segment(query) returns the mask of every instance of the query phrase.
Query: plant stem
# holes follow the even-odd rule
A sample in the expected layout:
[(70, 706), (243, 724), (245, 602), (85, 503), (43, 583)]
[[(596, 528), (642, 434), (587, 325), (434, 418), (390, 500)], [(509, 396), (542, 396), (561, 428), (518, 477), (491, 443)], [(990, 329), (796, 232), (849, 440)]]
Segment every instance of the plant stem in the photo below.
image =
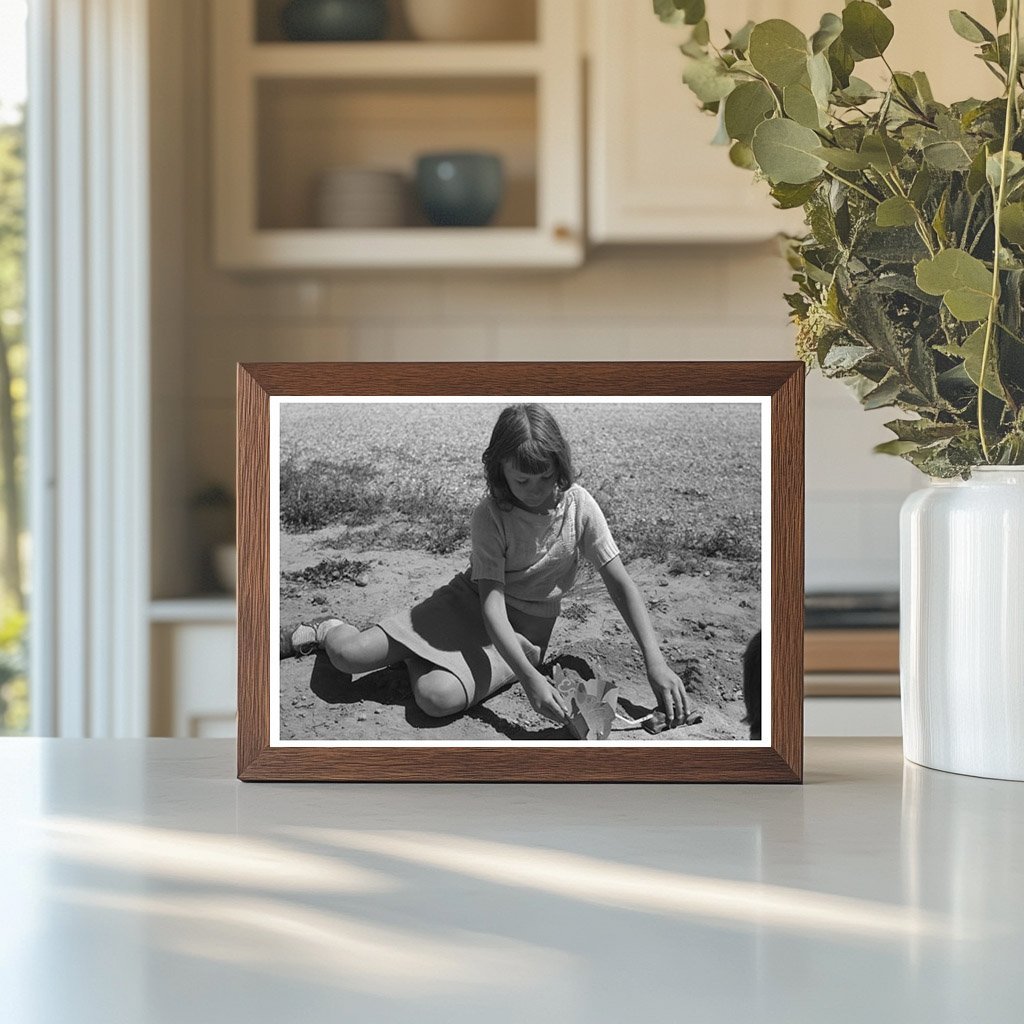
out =
[[(932, 243), (930, 229), (921, 212), (915, 204), (911, 202), (898, 176), (898, 172), (894, 168), (890, 176), (882, 175), (883, 179), (887, 181), (899, 196), (907, 201), (913, 209), (917, 223), (916, 228), (919, 235), (932, 257), (936, 256), (936, 251)], [(934, 240), (940, 244), (938, 238)]]
[(997, 327), (1014, 339), (1024, 345), (1024, 338), (1012, 330), (1000, 320), (1001, 321), (997, 321)]
[(986, 324), (978, 387), (978, 414), (979, 434), (985, 461), (991, 464), (991, 455), (984, 422), (984, 402), (986, 374), (990, 355), (994, 328), (998, 312), (1000, 263), (1001, 259), (1001, 219), (1005, 199), (1008, 157), (1011, 146), (1013, 124), (1016, 113), (1016, 90), (1018, 83), (1019, 53), (1019, 24), (1020, 0), (1010, 0), (1010, 16), (1009, 31), (1011, 48), (1006, 100), (1006, 111), (998, 191), (995, 197), (993, 271), (989, 311)]
[(837, 175), (826, 167), (823, 172), (833, 179), (863, 195), (877, 206), (880, 200), (860, 186)]

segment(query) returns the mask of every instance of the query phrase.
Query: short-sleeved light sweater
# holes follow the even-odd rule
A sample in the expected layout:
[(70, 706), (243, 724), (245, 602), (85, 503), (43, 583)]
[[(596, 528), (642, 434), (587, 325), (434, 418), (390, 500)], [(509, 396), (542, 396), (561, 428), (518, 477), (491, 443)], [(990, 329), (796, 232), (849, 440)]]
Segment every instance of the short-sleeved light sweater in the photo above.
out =
[(482, 580), (502, 581), (507, 604), (529, 614), (553, 618), (559, 614), (562, 597), (573, 587), (581, 553), (598, 569), (620, 554), (603, 514), (594, 497), (582, 486), (573, 483), (563, 494), (555, 507), (547, 512), (535, 513), (516, 507), (504, 510), (490, 496), (483, 498), (473, 513), (471, 528), (471, 563), (465, 575), (472, 583)]

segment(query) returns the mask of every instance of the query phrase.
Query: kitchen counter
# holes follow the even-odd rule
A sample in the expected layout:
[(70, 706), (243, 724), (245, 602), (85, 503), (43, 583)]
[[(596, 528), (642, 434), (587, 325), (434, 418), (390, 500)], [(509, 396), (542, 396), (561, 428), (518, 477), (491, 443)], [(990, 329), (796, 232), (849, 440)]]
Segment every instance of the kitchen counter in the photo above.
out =
[(808, 740), (805, 786), (256, 785), (234, 781), (234, 744), (216, 740), (91, 741), (0, 740), (0, 867), (5, 884), (0, 951), (3, 1019), (11, 1024), (246, 1021), (587, 1022), (646, 1020), (797, 1022), (990, 1022), (1019, 1020), (1024, 940), (1024, 785), (942, 774), (903, 762), (898, 739)]

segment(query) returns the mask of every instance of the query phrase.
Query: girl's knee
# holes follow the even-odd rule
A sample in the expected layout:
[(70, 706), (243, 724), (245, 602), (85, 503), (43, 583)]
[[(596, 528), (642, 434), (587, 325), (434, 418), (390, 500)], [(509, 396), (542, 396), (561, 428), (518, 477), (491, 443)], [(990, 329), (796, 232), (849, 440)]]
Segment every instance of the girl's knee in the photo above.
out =
[(324, 638), (324, 649), (332, 665), (338, 670), (349, 673), (358, 673), (366, 670), (365, 664), (368, 660), (364, 634), (351, 628), (335, 627)]
[(442, 669), (425, 673), (413, 683), (413, 693), (416, 703), (421, 710), (430, 717), (445, 717), (462, 712), (469, 706), (464, 688), (455, 675)]

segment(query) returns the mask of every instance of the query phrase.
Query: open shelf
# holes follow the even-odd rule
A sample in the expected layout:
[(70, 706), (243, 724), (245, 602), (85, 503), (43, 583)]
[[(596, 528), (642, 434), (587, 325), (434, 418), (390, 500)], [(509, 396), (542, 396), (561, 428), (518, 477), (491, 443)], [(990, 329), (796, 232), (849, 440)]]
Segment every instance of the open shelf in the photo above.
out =
[[(397, 37), (377, 42), (305, 43), (280, 41), (279, 0), (220, 0), (212, 7), (214, 107), (212, 125), (214, 172), (214, 246), (217, 265), (229, 269), (321, 269), (355, 267), (569, 267), (583, 260), (581, 76), (577, 6), (564, 0), (520, 0), (529, 12), (529, 39), (498, 42), (437, 43), (413, 41), (399, 23)], [(503, 161), (504, 191), (501, 206), (488, 226), (473, 228), (432, 227), (420, 211), (412, 184), (419, 155), (451, 151), (494, 153)], [(409, 199), (403, 212), (379, 200), (383, 213), (373, 221), (364, 206), (347, 223), (381, 223), (372, 229), (335, 228), (318, 216), (316, 198), (325, 174), (341, 169), (365, 169), (402, 174)]]
[[(491, 226), (465, 230), (460, 238), (504, 228), (537, 228), (537, 117), (535, 80), (346, 80), (269, 80), (258, 83), (258, 199), (257, 225), (260, 230), (330, 230), (317, 222), (315, 197), (322, 174), (336, 167), (360, 167), (399, 172), (406, 181), (405, 223), (399, 228), (376, 229), (388, 233), (431, 228), (415, 198), (414, 178), (417, 157), (430, 151), (475, 150), (498, 154), (503, 162), (505, 182), (504, 198)], [(446, 234), (454, 229), (434, 229)]]

